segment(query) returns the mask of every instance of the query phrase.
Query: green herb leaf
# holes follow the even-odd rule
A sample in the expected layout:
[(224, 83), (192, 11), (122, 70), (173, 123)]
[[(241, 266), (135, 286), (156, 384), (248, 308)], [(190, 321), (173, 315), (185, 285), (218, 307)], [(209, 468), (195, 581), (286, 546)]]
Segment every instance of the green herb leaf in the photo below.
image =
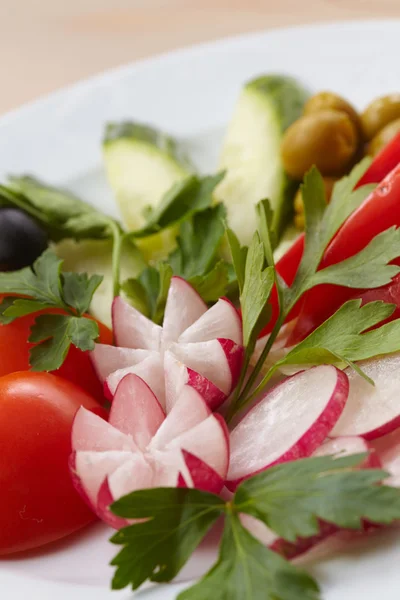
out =
[(181, 276), (189, 280), (194, 277), (204, 275), (212, 268), (225, 231), (224, 222), (226, 214), (225, 208), (222, 204), (218, 204), (194, 215), (192, 219), (182, 222), (179, 235), (177, 239), (178, 247), (169, 257), (168, 261), (172, 267), (174, 274)]
[(134, 307), (157, 323), (161, 323), (163, 316), (169, 287), (172, 274), (172, 268), (166, 263), (159, 262), (155, 267), (148, 267), (144, 269), (137, 279), (129, 279), (122, 284), (122, 289)]
[(117, 567), (112, 584), (113, 589), (121, 589), (130, 584), (136, 590), (146, 579), (159, 582), (169, 581), (177, 574), (213, 524), (224, 511), (224, 502), (217, 496), (194, 489), (180, 488), (160, 488), (136, 491), (120, 499), (111, 506), (112, 512), (122, 517), (136, 519), (150, 519), (119, 530), (111, 539), (113, 543), (124, 546), (111, 564)]
[(242, 525), (237, 515), (231, 513), (226, 519), (224, 533), (221, 544), (218, 562), (214, 566), (197, 584), (179, 594), (178, 600), (244, 600), (300, 600), (317, 600), (319, 596), (319, 589), (315, 581), (309, 575), (293, 566), (274, 552), (268, 549), (251, 535)]
[(249, 247), (247, 255), (245, 271), (245, 279), (241, 299), (244, 345), (252, 347), (260, 331), (265, 325), (269, 315), (265, 311), (267, 304), (274, 282), (274, 269), (272, 266), (264, 268), (265, 261), (264, 248), (258, 233), (256, 232)]
[(61, 286), (60, 277), (62, 262), (51, 250), (46, 250), (35, 262), (32, 269), (28, 267), (14, 272), (0, 273), (0, 293), (6, 293), (18, 295), (25, 295), (47, 305), (59, 307), (61, 305), (64, 309), (65, 305), (61, 295)]
[(215, 302), (222, 296), (226, 295), (228, 289), (232, 282), (230, 270), (230, 264), (222, 260), (218, 261), (212, 269), (203, 275), (197, 275), (189, 279), (189, 281), (197, 291), (202, 298), (207, 303)]
[(341, 458), (327, 457), (308, 458), (282, 464), (271, 468), (242, 483), (235, 494), (234, 505), (237, 511), (244, 512), (261, 520), (280, 536), (293, 543), (297, 537), (309, 537), (318, 533), (320, 519), (344, 528), (360, 529), (363, 518), (377, 523), (388, 524), (400, 518), (400, 489), (379, 485), (387, 475), (384, 471), (373, 469), (356, 469), (366, 455), (354, 455)]
[(63, 310), (64, 314), (45, 314), (37, 316), (31, 331), (30, 341), (38, 344), (30, 350), (30, 363), (34, 371), (55, 370), (62, 365), (71, 344), (84, 351), (94, 349), (94, 340), (100, 335), (96, 321), (80, 316), (87, 311), (94, 293), (102, 281), (102, 277), (95, 275), (89, 278), (86, 274), (61, 273), (62, 262), (51, 250), (47, 250), (34, 264), (32, 269), (28, 268), (9, 273), (0, 273), (0, 293), (27, 296), (26, 298), (5, 298), (1, 306), (0, 323), (7, 324), (20, 317), (47, 309)]
[(227, 227), (226, 232), (228, 241), (230, 248), (232, 259), (233, 264), (237, 279), (240, 293), (244, 292), (243, 291), (245, 276), (246, 260), (247, 256), (248, 248), (247, 246), (241, 247), (238, 238), (232, 229), (228, 228)]
[(400, 350), (400, 320), (393, 321), (371, 331), (366, 331), (390, 317), (396, 306), (378, 301), (361, 306), (361, 300), (350, 300), (344, 304), (328, 319), (288, 353), (275, 367), (284, 364), (319, 364), (336, 363), (341, 360), (348, 361), (356, 361), (370, 358), (377, 355), (390, 353)]
[(312, 280), (327, 246), (337, 231), (348, 217), (372, 191), (376, 187), (372, 185), (362, 186), (354, 191), (354, 187), (371, 162), (367, 157), (355, 167), (350, 174), (335, 184), (330, 202), (327, 206), (322, 178), (315, 166), (306, 174), (302, 188), (306, 223), (305, 230), (305, 246), (303, 256), (294, 281), (291, 287), (285, 290), (284, 294), (285, 312), (289, 311), (292, 306), (297, 302), (304, 292), (312, 286)]
[(224, 176), (224, 171), (214, 176), (209, 176), (201, 178), (193, 175), (186, 178), (182, 181), (177, 182), (166, 194), (158, 206), (151, 211), (148, 215), (148, 220), (146, 224), (142, 229), (132, 232), (132, 236), (137, 238), (146, 237), (178, 223), (184, 219), (188, 218), (197, 212), (202, 211), (211, 206), (213, 199), (213, 194), (214, 190)]
[(97, 323), (93, 320), (86, 318), (65, 315), (49, 314), (45, 314), (37, 317), (31, 331), (30, 342), (37, 343), (30, 351), (30, 361), (33, 371), (52, 371), (57, 369), (63, 364), (71, 344), (84, 351), (94, 349), (94, 341), (99, 335), (99, 329)]
[(354, 288), (373, 288), (383, 286), (390, 282), (392, 278), (400, 272), (400, 266), (388, 264), (400, 255), (400, 229), (393, 227), (374, 237), (368, 245), (358, 253), (339, 263), (329, 266), (317, 272), (308, 280), (307, 289), (323, 283), (329, 283)]
[(79, 315), (81, 315), (89, 310), (90, 304), (94, 294), (103, 280), (103, 277), (98, 275), (93, 275), (90, 277), (85, 273), (80, 274), (67, 272), (62, 274), (63, 286), (63, 297), (66, 304), (75, 309)]
[(264, 245), (264, 251), (268, 266), (273, 266), (275, 263), (273, 254), (277, 244), (276, 235), (272, 228), (273, 216), (274, 214), (268, 199), (263, 199), (256, 206), (256, 211), (258, 219), (258, 224), (260, 235)]
[(0, 195), (3, 201), (3, 205), (10, 205), (20, 208), (35, 218), (46, 230), (53, 241), (59, 241), (65, 238), (84, 239), (94, 239), (107, 238), (112, 236), (110, 225), (112, 219), (67, 191), (50, 186), (31, 176), (23, 176), (21, 177), (10, 177), (10, 187), (0, 186)]

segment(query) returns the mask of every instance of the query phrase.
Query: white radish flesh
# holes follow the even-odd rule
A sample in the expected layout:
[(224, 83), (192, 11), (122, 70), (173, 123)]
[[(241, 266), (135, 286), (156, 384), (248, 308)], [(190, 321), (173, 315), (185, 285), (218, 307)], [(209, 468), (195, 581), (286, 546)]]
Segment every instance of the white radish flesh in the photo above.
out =
[(368, 440), (370, 440), (386, 435), (400, 426), (400, 354), (394, 355), (366, 361), (359, 364), (362, 370), (374, 381), (375, 385), (373, 386), (352, 369), (346, 369), (350, 384), (349, 395), (345, 410), (331, 433), (331, 436), (361, 436)]
[(379, 456), (382, 464), (382, 468), (387, 471), (390, 475), (385, 481), (385, 484), (395, 487), (400, 487), (400, 428), (388, 435), (380, 438), (373, 441), (372, 444)]
[(230, 440), (231, 447), (230, 466), (228, 476), (229, 488), (234, 489), (240, 481), (275, 464), (310, 456), (326, 438), (341, 414), (345, 405), (348, 393), (348, 380), (346, 374), (332, 366), (321, 365), (287, 379), (268, 392), (266, 396), (252, 409), (248, 412), (231, 433)]
[[(139, 461), (141, 458), (140, 454), (134, 455), (130, 452), (118, 451), (108, 451), (104, 452), (88, 451), (81, 451), (72, 455), (71, 465), (73, 469), (73, 480), (78, 490), (82, 489), (88, 498), (92, 506), (96, 509), (97, 503), (97, 496), (101, 485), (106, 477), (126, 462), (131, 460), (132, 456), (137, 456)], [(79, 482), (81, 489), (77, 484)]]
[(116, 391), (110, 413), (109, 420), (110, 425), (126, 435), (130, 435), (141, 451), (144, 451), (163, 422), (165, 418), (165, 414), (160, 404), (154, 394), (146, 383), (139, 377), (131, 374), (126, 376), (119, 384)]
[(178, 449), (185, 450), (194, 455), (214, 469), (222, 479), (226, 479), (229, 463), (229, 434), (227, 430), (225, 422), (220, 415), (212, 415), (190, 430), (177, 437), (166, 446), (166, 450)]
[(180, 277), (172, 277), (167, 299), (164, 316), (163, 327), (163, 344), (166, 349), (171, 342), (177, 341), (180, 335), (204, 314), (207, 310), (207, 306), (193, 287), (186, 281)]
[(191, 429), (206, 419), (210, 414), (210, 410), (207, 406), (204, 400), (196, 390), (189, 386), (184, 385), (176, 402), (154, 436), (150, 444), (150, 448), (161, 449), (171, 442), (177, 437), (183, 433)]
[(148, 319), (141, 313), (127, 303), (120, 297), (116, 297), (113, 302), (112, 309), (112, 318), (114, 335), (117, 345), (127, 348), (140, 349), (159, 351), (161, 344), (162, 328)]
[(134, 366), (153, 354), (153, 351), (139, 349), (123, 348), (102, 344), (95, 344), (95, 349), (89, 354), (97, 375), (101, 382), (104, 382), (108, 376), (118, 369), (122, 369)]
[(132, 439), (116, 429), (102, 418), (81, 406), (75, 416), (72, 427), (71, 442), (74, 451), (96, 451), (98, 452), (110, 450), (133, 451), (137, 449)]
[[(230, 364), (224, 347), (217, 338), (206, 342), (192, 343), (182, 343), (172, 344), (170, 348), (171, 353), (181, 362), (188, 367), (208, 379), (222, 391), (226, 396), (231, 391), (233, 379)], [(236, 345), (237, 352), (242, 356), (242, 347)], [(239, 361), (234, 363), (236, 367), (235, 378), (237, 375)]]
[(317, 449), (313, 455), (314, 457), (331, 455), (339, 458), (345, 456), (360, 454), (367, 454), (366, 458), (359, 466), (363, 468), (380, 468), (380, 461), (378, 455), (372, 446), (367, 441), (360, 437), (354, 436), (349, 436), (347, 437), (341, 437), (328, 440)]
[(143, 379), (154, 393), (164, 408), (165, 404), (165, 394), (164, 369), (162, 359), (158, 353), (153, 352), (145, 360), (134, 366), (117, 370), (107, 377), (104, 386), (104, 391), (105, 395), (108, 399), (112, 399), (119, 384), (123, 378), (130, 374), (136, 375)]
[(241, 319), (236, 309), (230, 301), (226, 299), (221, 299), (214, 305), (190, 327), (183, 332), (177, 341), (184, 343), (204, 342), (218, 338), (226, 338), (231, 340), (240, 345), (243, 344)]

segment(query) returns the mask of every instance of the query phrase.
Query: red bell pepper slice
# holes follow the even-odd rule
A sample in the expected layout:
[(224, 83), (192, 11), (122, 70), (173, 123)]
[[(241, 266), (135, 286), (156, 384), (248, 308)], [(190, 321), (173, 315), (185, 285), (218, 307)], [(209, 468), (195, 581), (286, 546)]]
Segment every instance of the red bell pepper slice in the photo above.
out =
[[(358, 183), (356, 187), (370, 183), (378, 183), (396, 167), (400, 162), (400, 132), (381, 151), (375, 158), (366, 172)], [(298, 238), (276, 264), (277, 271), (289, 287), (293, 282), (304, 251), (304, 233), (298, 237)], [(270, 332), (277, 318), (279, 310), (276, 290), (273, 290), (270, 301), (272, 305), (272, 317), (267, 327), (263, 332), (263, 334)], [(299, 314), (302, 307), (303, 300), (294, 307), (294, 308), (286, 320), (287, 322)], [(300, 332), (295, 336), (296, 330), (294, 330), (289, 342), (300, 338)], [(339, 233), (329, 245), (330, 250)], [(308, 332), (305, 335), (310, 331), (306, 325), (303, 330)], [(357, 212), (366, 205), (366, 200)], [(305, 295), (311, 295), (312, 294), (312, 290)], [(364, 245), (370, 241), (370, 236)], [(354, 254), (357, 250), (347, 255)], [(340, 258), (333, 262), (339, 262)], [(341, 240), (346, 236), (342, 235)], [(324, 286), (319, 286), (318, 290)], [(305, 297), (304, 302), (308, 302)], [(346, 227), (344, 225), (341, 231)], [(343, 242), (347, 245), (347, 241)], [(339, 289), (335, 286), (335, 290)]]

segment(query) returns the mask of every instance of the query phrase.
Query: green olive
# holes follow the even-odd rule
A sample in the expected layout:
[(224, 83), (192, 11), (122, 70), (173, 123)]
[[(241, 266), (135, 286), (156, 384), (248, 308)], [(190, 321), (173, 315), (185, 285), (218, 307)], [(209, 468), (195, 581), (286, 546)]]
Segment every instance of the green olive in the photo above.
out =
[(287, 129), (281, 143), (281, 157), (284, 168), (289, 175), (296, 179), (301, 180), (306, 172), (314, 165), (326, 176), (342, 175), (350, 165), (358, 147), (358, 137), (356, 129), (350, 117), (345, 112), (330, 110), (321, 110), (321, 111), (302, 116)]
[[(305, 222), (304, 213), (304, 206), (301, 189), (299, 188), (295, 196), (294, 201), (294, 212), (295, 210), (294, 222), (297, 229), (302, 230), (304, 229)], [(332, 195), (333, 187), (337, 179), (329, 177), (325, 177), (323, 181), (324, 181), (325, 192), (326, 198), (328, 204)]]
[(378, 132), (368, 145), (368, 154), (371, 156), (375, 156), (383, 147), (387, 145), (392, 138), (398, 133), (400, 132), (400, 118), (399, 118), (391, 122)]
[(360, 118), (355, 108), (346, 100), (340, 96), (334, 93), (326, 91), (322, 91), (310, 98), (305, 104), (303, 112), (306, 115), (328, 109), (333, 110), (341, 111), (347, 114), (354, 124), (359, 132), (361, 132), (361, 123)]
[(400, 93), (385, 96), (377, 99), (370, 103), (361, 115), (361, 119), (363, 128), (364, 135), (366, 140), (370, 140), (382, 129), (388, 124), (396, 119), (400, 118)]

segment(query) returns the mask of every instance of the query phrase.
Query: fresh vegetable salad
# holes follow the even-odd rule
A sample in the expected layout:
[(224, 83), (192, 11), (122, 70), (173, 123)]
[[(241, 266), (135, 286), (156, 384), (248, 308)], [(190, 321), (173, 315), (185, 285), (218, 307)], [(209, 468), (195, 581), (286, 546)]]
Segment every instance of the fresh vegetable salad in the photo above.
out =
[(361, 114), (345, 99), (326, 91), (312, 95), (293, 77), (261, 76), (244, 86), (226, 134), (216, 174), (198, 174), (178, 141), (148, 125), (128, 122), (107, 124), (103, 145), (105, 169), (122, 217), (118, 222), (70, 193), (27, 175), (13, 176), (0, 188), (0, 483), (2, 494), (0, 521), (0, 555), (6, 555), (47, 545), (99, 519), (116, 530), (110, 540), (120, 548), (113, 562), (113, 589), (172, 580), (217, 521), (223, 521), (218, 560), (199, 582), (179, 595), (180, 600), (264, 598), (286, 600), (321, 598), (317, 581), (290, 561), (328, 541), (363, 535), (373, 544), (371, 532), (398, 524), (400, 510), (400, 94), (375, 99)]

